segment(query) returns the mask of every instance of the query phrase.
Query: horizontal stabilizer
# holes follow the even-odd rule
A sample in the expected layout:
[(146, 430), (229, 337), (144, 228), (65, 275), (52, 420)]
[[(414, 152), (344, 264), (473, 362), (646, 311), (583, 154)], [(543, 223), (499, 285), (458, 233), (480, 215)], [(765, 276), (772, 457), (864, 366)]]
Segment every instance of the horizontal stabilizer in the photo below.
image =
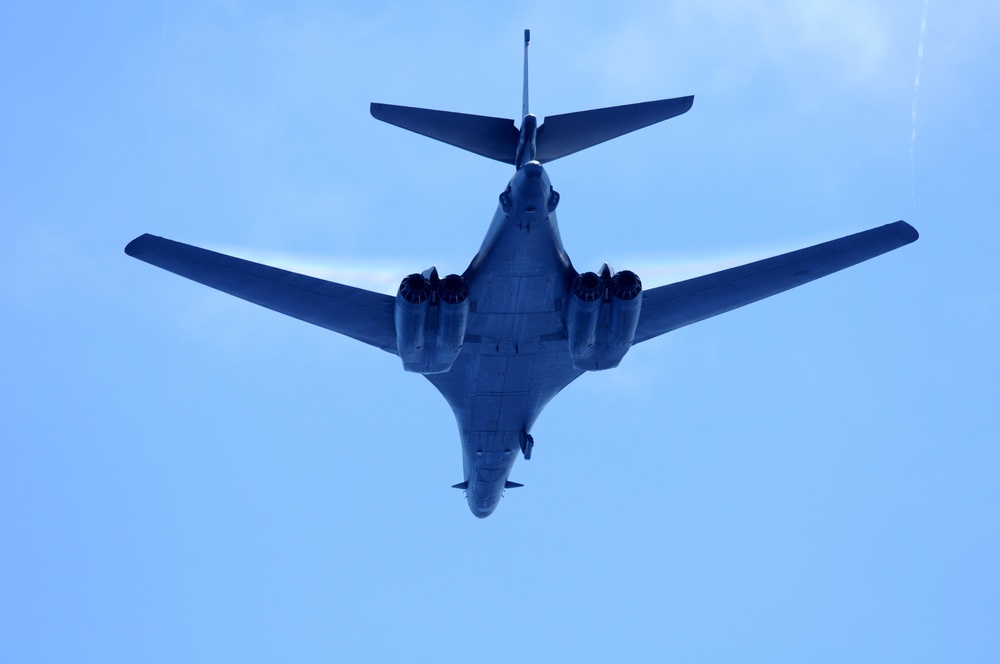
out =
[(382, 121), (492, 159), (513, 165), (518, 144), (519, 132), (513, 120), (491, 117), (378, 103), (371, 103), (371, 116)]
[(544, 117), (544, 123), (538, 128), (536, 157), (539, 162), (545, 163), (687, 112), (692, 107), (694, 96), (675, 98)]
[(506, 481), (505, 484), (504, 488), (507, 489), (515, 488), (519, 488), (524, 486), (523, 484), (510, 481)]
[(915, 241), (919, 236), (916, 230), (903, 220), (806, 248), (707, 275), (644, 291), (640, 316), (633, 343), (638, 343), (679, 328), (732, 310), (804, 284), (888, 252)]
[(189, 279), (284, 314), (342, 334), (392, 353), (396, 353), (396, 347), (393, 297), (260, 264), (151, 235), (145, 234), (135, 239), (125, 247), (126, 254)]

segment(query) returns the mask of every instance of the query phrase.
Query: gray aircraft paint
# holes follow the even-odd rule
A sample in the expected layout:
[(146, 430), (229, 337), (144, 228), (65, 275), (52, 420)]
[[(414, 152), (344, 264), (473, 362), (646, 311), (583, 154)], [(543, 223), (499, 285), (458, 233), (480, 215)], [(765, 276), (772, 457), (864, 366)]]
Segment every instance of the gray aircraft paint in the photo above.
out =
[[(456, 415), (462, 443), (464, 479), (454, 487), (465, 490), (470, 510), (481, 519), (494, 511), (505, 489), (520, 486), (508, 479), (519, 453), (530, 459), (533, 443), (530, 431), (544, 405), (585, 370), (614, 368), (631, 345), (795, 287), (915, 241), (919, 234), (903, 221), (749, 264), (642, 292), (637, 278), (626, 308), (607, 286), (613, 274), (606, 270), (600, 276), (604, 294), (593, 302), (594, 343), (571, 357), (567, 318), (579, 299), (573, 288), (578, 275), (563, 247), (555, 218), (559, 197), (550, 182), (543, 163), (688, 111), (692, 96), (547, 117), (541, 125), (527, 111), (527, 35), (525, 31), (524, 115), (519, 129), (512, 120), (372, 103), (372, 116), (479, 154), (515, 165), (517, 170), (504, 190), (483, 244), (464, 273), (460, 338), (450, 354), (434, 346), (438, 328), (444, 325), (445, 308), (437, 291), (430, 291), (417, 337), (409, 339), (408, 352), (428, 353), (427, 362), (405, 365), (424, 374), (444, 396)], [(262, 265), (147, 234), (128, 243), (126, 254), (233, 295), (399, 355), (404, 343), (400, 319), (403, 286), (394, 297)], [(444, 281), (430, 270), (426, 275), (434, 288)], [(638, 316), (622, 326), (628, 315), (619, 311), (637, 311)]]

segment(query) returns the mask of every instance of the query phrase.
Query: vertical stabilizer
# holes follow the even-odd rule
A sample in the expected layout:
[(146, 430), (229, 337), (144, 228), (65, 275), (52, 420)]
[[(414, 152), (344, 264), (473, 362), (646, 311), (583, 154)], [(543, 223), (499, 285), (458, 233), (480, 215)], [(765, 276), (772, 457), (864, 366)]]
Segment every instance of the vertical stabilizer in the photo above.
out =
[(521, 118), (523, 118), (529, 114), (528, 76), (528, 49), (530, 42), (530, 29), (524, 29), (524, 58), (523, 81), (522, 109)]
[(519, 128), (515, 120), (379, 103), (371, 103), (371, 115), (377, 119), (495, 160), (514, 165), (518, 169), (531, 161), (546, 163), (614, 138), (687, 112), (694, 102), (691, 96), (548, 116), (542, 124), (530, 112), (528, 54), (531, 30), (524, 29), (524, 38), (522, 111)]

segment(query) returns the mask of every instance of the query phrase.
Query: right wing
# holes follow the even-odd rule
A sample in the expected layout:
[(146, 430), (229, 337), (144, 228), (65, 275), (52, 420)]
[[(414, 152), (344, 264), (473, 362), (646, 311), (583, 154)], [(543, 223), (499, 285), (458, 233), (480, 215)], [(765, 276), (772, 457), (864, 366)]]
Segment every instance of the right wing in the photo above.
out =
[(125, 247), (126, 254), (189, 279), (273, 310), (342, 334), (394, 354), (396, 349), (393, 297), (260, 264), (151, 235), (145, 234), (135, 239)]
[(894, 223), (781, 255), (643, 292), (640, 316), (633, 343), (638, 343), (679, 328), (737, 308), (801, 285), (885, 253), (915, 241), (919, 236), (916, 230), (903, 220)]

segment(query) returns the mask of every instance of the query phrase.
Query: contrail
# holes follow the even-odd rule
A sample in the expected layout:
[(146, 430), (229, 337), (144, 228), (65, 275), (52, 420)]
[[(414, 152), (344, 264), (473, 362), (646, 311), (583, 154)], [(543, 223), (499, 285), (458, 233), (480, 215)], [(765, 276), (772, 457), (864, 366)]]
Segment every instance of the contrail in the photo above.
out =
[(924, 49), (927, 16), (929, 0), (924, 0), (920, 28), (917, 55), (916, 69), (911, 114), (912, 131), (911, 132), (911, 144), (909, 154), (910, 159), (911, 181), (911, 200), (914, 208), (916, 207), (915, 194), (915, 148), (917, 132), (917, 102), (920, 80), (921, 66)]

